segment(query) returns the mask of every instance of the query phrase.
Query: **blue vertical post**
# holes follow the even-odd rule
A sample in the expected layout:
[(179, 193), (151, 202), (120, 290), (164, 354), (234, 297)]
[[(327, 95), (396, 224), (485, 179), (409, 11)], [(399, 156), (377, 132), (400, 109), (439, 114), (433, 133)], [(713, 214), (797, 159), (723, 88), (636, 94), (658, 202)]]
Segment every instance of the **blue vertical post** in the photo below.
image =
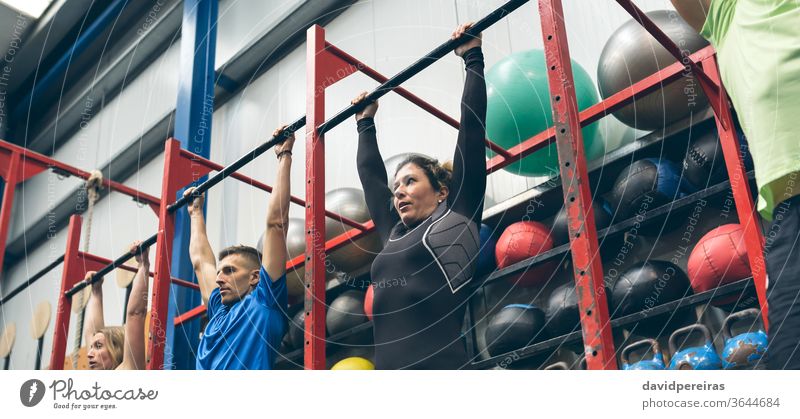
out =
[[(218, 8), (218, 0), (184, 0), (184, 6), (181, 41), (179, 85), (175, 121), (174, 137), (180, 141), (181, 147), (206, 158), (210, 156), (211, 132), (214, 98), (216, 27)], [(197, 306), (202, 302), (198, 291), (172, 285), (168, 322), (165, 359), (165, 368), (194, 369), (200, 327), (197, 321), (187, 322), (176, 330), (173, 323), (176, 313), (181, 313)], [(189, 257), (190, 220), (186, 211), (182, 210), (176, 213), (175, 232), (171, 269), (172, 277), (196, 280)]]

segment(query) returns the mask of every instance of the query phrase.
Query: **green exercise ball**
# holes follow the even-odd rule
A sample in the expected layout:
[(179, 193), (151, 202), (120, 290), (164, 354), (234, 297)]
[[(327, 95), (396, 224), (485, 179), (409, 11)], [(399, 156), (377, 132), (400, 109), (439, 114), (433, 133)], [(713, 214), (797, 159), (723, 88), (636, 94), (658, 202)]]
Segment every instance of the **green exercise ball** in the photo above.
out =
[[(530, 50), (512, 54), (495, 65), (486, 73), (488, 106), (486, 124), (488, 137), (496, 143), (506, 149), (516, 146), (553, 125), (552, 111), (550, 106), (548, 78), (544, 50)], [(558, 174), (558, 157), (556, 145), (554, 143), (508, 166), (504, 169), (515, 174), (526, 176), (552, 176)], [(573, 60), (572, 65), (575, 89), (579, 110), (583, 110), (599, 102), (599, 96), (589, 74)], [(605, 148), (598, 134), (597, 122), (582, 129), (587, 162), (601, 156)], [(492, 158), (495, 154), (487, 149), (487, 155)]]

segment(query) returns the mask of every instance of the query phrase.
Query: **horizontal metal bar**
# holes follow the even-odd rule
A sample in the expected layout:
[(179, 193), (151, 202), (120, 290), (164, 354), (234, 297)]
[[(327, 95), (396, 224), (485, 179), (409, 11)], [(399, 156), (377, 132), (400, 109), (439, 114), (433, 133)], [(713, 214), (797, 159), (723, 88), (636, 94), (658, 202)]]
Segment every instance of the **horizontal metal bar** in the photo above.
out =
[[(333, 251), (345, 245), (350, 242), (357, 240), (372, 232), (375, 228), (373, 220), (370, 220), (364, 224), (365, 230), (360, 231), (350, 230), (325, 242), (325, 249), (326, 253)], [(304, 266), (305, 262), (305, 255), (299, 255), (287, 262), (287, 271), (294, 270)]]
[(200, 305), (174, 318), (174, 325), (178, 326), (185, 322), (187, 322), (199, 317), (205, 313), (206, 309), (206, 305)]
[[(22, 157), (21, 164), (34, 164), (44, 168), (65, 173), (85, 179), (87, 179), (92, 175), (90, 173), (41, 154), (5, 141), (0, 140), (0, 147), (10, 151), (19, 153)], [(117, 182), (108, 179), (103, 177), (102, 185), (112, 190), (133, 197), (136, 201), (157, 206), (160, 205), (160, 199)]]
[(39, 279), (43, 277), (64, 261), (65, 255), (62, 255), (45, 267), (40, 270), (32, 276), (24, 283), (19, 286), (10, 292), (0, 300), (0, 307), (28, 287), (34, 283)]
[(171, 279), (171, 283), (177, 285), (192, 289), (198, 290), (199, 291), (200, 289), (199, 284), (188, 281), (187, 281), (172, 277)]
[(457, 39), (451, 39), (437, 47), (426, 55), (383, 83), (374, 90), (361, 102), (347, 107), (316, 128), (318, 133), (322, 135), (354, 115), (368, 104), (375, 101), (387, 93), (393, 90), (406, 81), (452, 51), (457, 47), (483, 31), (527, 2), (529, 0), (511, 0), (506, 3), (479, 21), (463, 36)]

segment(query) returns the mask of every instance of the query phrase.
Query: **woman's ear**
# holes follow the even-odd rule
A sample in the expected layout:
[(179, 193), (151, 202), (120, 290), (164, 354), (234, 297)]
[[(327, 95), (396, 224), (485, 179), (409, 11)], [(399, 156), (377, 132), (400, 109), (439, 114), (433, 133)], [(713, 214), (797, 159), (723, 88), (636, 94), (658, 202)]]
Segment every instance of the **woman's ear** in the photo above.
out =
[(449, 194), (449, 190), (447, 186), (442, 186), (437, 193), (437, 201), (442, 202), (446, 200)]

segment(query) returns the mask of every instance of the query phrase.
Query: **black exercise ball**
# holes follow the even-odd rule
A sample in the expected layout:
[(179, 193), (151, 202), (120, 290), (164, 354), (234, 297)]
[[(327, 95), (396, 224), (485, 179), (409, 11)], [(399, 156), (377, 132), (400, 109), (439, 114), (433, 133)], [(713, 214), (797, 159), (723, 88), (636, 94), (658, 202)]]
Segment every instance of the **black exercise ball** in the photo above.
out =
[[(626, 270), (613, 285), (611, 295), (611, 303), (612, 317), (616, 318), (649, 310), (692, 294), (690, 282), (685, 272), (671, 262), (655, 260), (638, 263)], [(681, 310), (648, 317), (633, 324), (624, 326), (639, 336), (657, 337), (669, 325), (683, 324), (687, 318), (685, 310)]]
[[(551, 235), (554, 247), (569, 243), (569, 237), (566, 207), (563, 207), (556, 215), (552, 224)], [(610, 225), (612, 218), (611, 214), (606, 206), (593, 200), (592, 205), (594, 212), (596, 230), (602, 230)]]
[(491, 318), (485, 332), (485, 338), (488, 351), (491, 356), (496, 356), (522, 348), (531, 344), (536, 340), (540, 340), (543, 336), (541, 332), (545, 319), (543, 311), (534, 305), (526, 304), (512, 304), (506, 306)]
[(704, 189), (720, 182), (726, 178), (727, 172), (721, 146), (717, 135), (715, 131), (711, 131), (700, 136), (692, 140), (689, 144), (686, 156), (683, 161), (683, 166), (684, 176), (696, 189)]
[(695, 189), (681, 178), (681, 171), (675, 163), (667, 160), (651, 158), (646, 158), (634, 162), (620, 173), (616, 180), (608, 198), (612, 211), (626, 217), (636, 214), (641, 210), (647, 211), (682, 197)]
[(348, 290), (341, 294), (332, 301), (326, 315), (326, 323), (329, 336), (343, 332), (367, 321), (368, 320), (364, 311), (364, 303), (365, 293), (360, 291), (352, 290)]
[[(692, 186), (699, 190), (712, 186), (727, 179), (728, 175), (721, 144), (716, 130), (712, 130), (698, 136), (690, 141), (686, 155), (683, 161), (683, 175)], [(741, 132), (737, 132), (739, 143), (739, 153), (746, 171), (753, 170), (753, 163), (746, 138)]]
[[(554, 289), (551, 293), (548, 299), (546, 309), (546, 323), (545, 328), (549, 335), (554, 337), (563, 335), (577, 330), (581, 330), (578, 301), (575, 284), (570, 282)], [(597, 298), (606, 298), (609, 292), (607, 288), (603, 295), (597, 295)]]
[(284, 354), (286, 354), (292, 351), (293, 349), (292, 345), (290, 341), (290, 334), (288, 329), (286, 333), (282, 339), (281, 344), (279, 349), (279, 353)]
[(293, 349), (298, 349), (303, 348), (304, 339), (305, 317), (305, 312), (302, 308), (298, 313), (297, 312), (289, 322), (288, 329), (288, 340), (289, 346)]
[[(616, 213), (619, 221), (634, 216), (643, 221), (649, 212), (661, 206), (681, 198), (695, 191), (695, 187), (681, 177), (681, 171), (678, 165), (668, 160), (651, 158), (646, 158), (635, 162), (620, 173), (608, 195), (608, 201), (611, 213)], [(648, 235), (663, 233), (677, 228), (685, 221), (685, 217), (670, 213), (665, 220), (649, 223), (638, 228), (637, 234)]]

